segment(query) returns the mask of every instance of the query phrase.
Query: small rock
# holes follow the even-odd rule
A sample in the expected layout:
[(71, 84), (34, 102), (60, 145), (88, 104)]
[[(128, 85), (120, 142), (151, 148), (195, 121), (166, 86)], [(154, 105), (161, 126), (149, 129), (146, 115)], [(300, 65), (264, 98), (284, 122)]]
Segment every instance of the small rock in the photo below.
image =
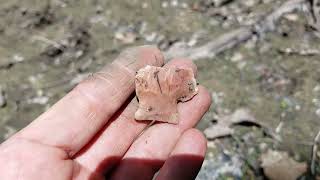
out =
[(214, 141), (208, 141), (207, 143), (207, 147), (210, 148), (215, 148), (216, 146)]
[(137, 38), (136, 34), (135, 34), (131, 32), (124, 33), (118, 32), (116, 32), (114, 37), (118, 40), (125, 44), (130, 44), (134, 42)]
[(255, 148), (252, 147), (248, 149), (248, 151), (249, 155), (253, 155), (256, 151)]
[(247, 1), (243, 1), (243, 4), (248, 7), (253, 7), (257, 2), (254, 0), (245, 0)]
[(284, 15), (285, 18), (290, 21), (297, 21), (299, 18), (297, 14), (290, 13), (292, 14), (288, 14)]
[(84, 53), (82, 50), (78, 50), (77, 52), (76, 50), (75, 57), (76, 59), (77, 57), (77, 59), (81, 57)]
[(181, 7), (186, 9), (187, 7), (188, 9), (188, 4), (186, 3), (181, 3)]
[(43, 105), (47, 103), (49, 99), (49, 97), (45, 96), (41, 96), (33, 98), (29, 100), (28, 99), (28, 103), (33, 104), (38, 104)]
[(142, 8), (144, 9), (148, 8), (148, 3), (144, 2), (143, 4), (142, 2)]
[(241, 179), (242, 176), (243, 178), (243, 173), (242, 169), (244, 163), (238, 155), (236, 155), (230, 156), (223, 153), (222, 153), (215, 155), (204, 162), (202, 167), (197, 177), (196, 176), (196, 180), (208, 180), (208, 179), (212, 180), (217, 179), (221, 179), (221, 176), (226, 175), (230, 175), (234, 177), (234, 179)]
[(240, 53), (235, 53), (231, 58), (230, 60), (233, 62), (237, 62), (243, 60), (243, 55)]
[(191, 47), (197, 44), (197, 39), (192, 39), (186, 44), (190, 47)]
[(163, 9), (164, 8), (167, 8), (168, 6), (168, 2), (167, 1), (163, 1), (161, 5)]
[(260, 143), (259, 146), (260, 151), (265, 152), (267, 150), (268, 146), (266, 143)]
[(13, 60), (16, 62), (22, 62), (24, 59), (24, 57), (20, 55), (16, 54), (13, 56)]
[(318, 109), (316, 110), (316, 114), (320, 119), (320, 109)]
[(320, 85), (318, 85), (314, 87), (313, 90), (315, 92), (320, 92)]
[(320, 106), (320, 100), (316, 98), (313, 98), (312, 101), (313, 104), (318, 107)]
[(148, 34), (144, 36), (144, 37), (147, 42), (151, 42), (155, 41), (156, 37), (157, 37), (157, 33), (155, 32), (150, 33), (152, 34)]
[(178, 5), (178, 1), (176, 0), (172, 0), (171, 2), (171, 6), (174, 7), (176, 7)]

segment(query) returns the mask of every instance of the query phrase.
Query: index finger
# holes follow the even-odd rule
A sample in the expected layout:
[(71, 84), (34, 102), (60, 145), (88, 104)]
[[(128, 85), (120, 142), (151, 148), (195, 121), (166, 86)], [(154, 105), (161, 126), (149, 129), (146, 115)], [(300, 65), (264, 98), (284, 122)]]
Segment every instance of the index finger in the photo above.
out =
[(14, 137), (27, 139), (48, 145), (61, 148), (71, 157), (84, 146), (108, 121), (134, 91), (134, 78), (137, 70), (147, 65), (159, 66), (163, 65), (163, 57), (161, 53), (156, 47), (150, 46), (143, 46), (129, 49), (120, 54), (117, 59), (90, 78), (77, 85), (74, 89), (52, 107)]

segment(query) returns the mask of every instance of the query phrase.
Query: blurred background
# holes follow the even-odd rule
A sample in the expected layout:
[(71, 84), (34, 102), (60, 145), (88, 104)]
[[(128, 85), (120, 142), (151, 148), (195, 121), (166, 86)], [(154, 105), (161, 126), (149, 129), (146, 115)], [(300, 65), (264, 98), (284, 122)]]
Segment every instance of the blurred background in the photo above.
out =
[(210, 90), (213, 100), (213, 105), (198, 126), (209, 139), (207, 157), (197, 179), (297, 179), (314, 179), (320, 171), (318, 146), (320, 139), (320, 74), (319, 4), (316, 0), (157, 0), (0, 0), (0, 143), (27, 125), (69, 91), (81, 80), (110, 62), (125, 48), (138, 45), (151, 44), (157, 45), (164, 53), (167, 59), (177, 56), (183, 56), (192, 59), (199, 67), (198, 81)]

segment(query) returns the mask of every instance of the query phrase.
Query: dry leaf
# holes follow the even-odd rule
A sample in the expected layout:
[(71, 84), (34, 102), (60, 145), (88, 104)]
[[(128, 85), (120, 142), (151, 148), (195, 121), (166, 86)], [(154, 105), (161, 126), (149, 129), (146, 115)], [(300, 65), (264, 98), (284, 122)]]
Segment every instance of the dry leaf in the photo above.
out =
[(211, 139), (215, 139), (216, 138), (230, 135), (234, 133), (234, 131), (231, 126), (235, 124), (237, 124), (247, 122), (252, 123), (258, 125), (255, 118), (253, 116), (248, 109), (238, 109), (233, 113), (229, 115), (225, 115), (218, 117), (217, 122), (218, 123), (214, 124), (206, 129), (205, 130), (204, 132), (207, 138)]
[(291, 158), (290, 158), (286, 152), (281, 152), (269, 150), (268, 151), (267, 153), (261, 155), (261, 159), (262, 163), (261, 165), (263, 168), (264, 174), (271, 180), (295, 180), (299, 177), (304, 173), (306, 172), (307, 168), (307, 164), (304, 162), (297, 162)]
[(135, 120), (153, 120), (178, 124), (178, 118), (177, 103), (187, 101), (197, 94), (198, 90), (195, 78), (192, 69), (187, 69), (173, 68), (161, 67), (147, 66), (141, 69), (137, 73), (135, 82), (136, 84), (136, 94), (139, 100), (139, 107), (135, 114)]

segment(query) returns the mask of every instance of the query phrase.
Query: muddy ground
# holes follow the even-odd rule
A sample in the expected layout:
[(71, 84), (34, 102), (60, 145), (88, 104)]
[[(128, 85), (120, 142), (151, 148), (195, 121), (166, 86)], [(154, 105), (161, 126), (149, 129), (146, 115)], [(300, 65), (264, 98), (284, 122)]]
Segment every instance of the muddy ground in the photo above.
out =
[[(126, 0), (27, 0), (23, 1), (13, 0), (0, 0), (0, 142), (27, 125), (35, 118), (68, 92), (76, 83), (109, 62), (127, 47), (146, 44), (156, 44), (161, 50), (166, 51), (177, 42), (186, 41), (190, 47), (201, 45), (227, 32), (254, 22), (278, 7), (285, 1), (267, 0), (202, 0), (198, 1), (188, 0), (184, 1)], [(235, 126), (233, 135), (216, 139), (210, 140), (206, 161), (197, 179), (250, 179), (264, 178), (259, 156), (268, 149), (288, 152), (293, 159), (300, 162), (311, 162), (314, 139), (320, 128), (320, 40), (314, 29), (310, 28), (306, 16), (301, 12), (293, 12), (282, 17), (272, 32), (253, 37), (237, 46), (229, 49), (212, 58), (196, 59), (199, 72), (199, 82), (211, 91), (214, 103), (197, 128), (203, 130), (210, 126), (217, 115), (229, 114), (241, 108), (247, 108), (263, 127), (243, 125)], [(265, 133), (264, 129), (275, 134), (276, 138)], [(319, 172), (317, 161), (315, 169)]]

